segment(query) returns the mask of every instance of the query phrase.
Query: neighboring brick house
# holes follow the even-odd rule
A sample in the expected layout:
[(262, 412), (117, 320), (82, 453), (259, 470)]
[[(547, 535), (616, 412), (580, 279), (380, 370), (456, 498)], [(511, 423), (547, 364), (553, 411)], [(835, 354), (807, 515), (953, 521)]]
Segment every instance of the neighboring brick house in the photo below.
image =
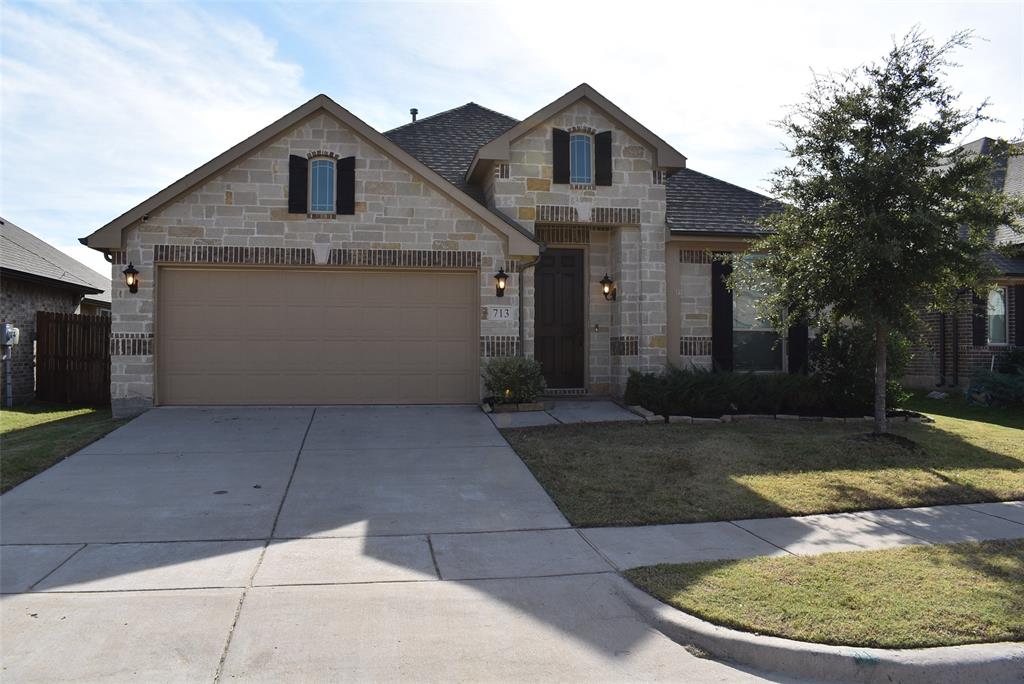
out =
[[(12, 348), (12, 393), (15, 404), (33, 400), (35, 388), (34, 350), (36, 312), (100, 314), (110, 311), (110, 283), (108, 279), (12, 223), (0, 218), (0, 319), (20, 329), (20, 343)], [(6, 375), (0, 367), (0, 397), (6, 396)]]
[[(1024, 234), (1004, 225), (993, 234), (993, 245), (1003, 248), (988, 254), (998, 274), (986, 298), (969, 293), (962, 294), (955, 312), (944, 314), (931, 309), (922, 315), (925, 327), (920, 343), (914, 346), (904, 381), (909, 386), (919, 387), (964, 386), (976, 372), (989, 370), (998, 366), (1000, 358), (1013, 349), (1024, 346)], [(995, 159), (992, 180), (994, 187), (1008, 194), (1024, 194), (1024, 156), (1001, 156)], [(982, 138), (964, 146), (967, 150), (980, 154), (992, 154), (994, 139)]]
[[(768, 198), (688, 169), (685, 156), (584, 83), (521, 122), (472, 103), (380, 133), (322, 94), (81, 240), (114, 261), (112, 392), (115, 413), (126, 416), (157, 404), (473, 403), (481, 399), (480, 369), (494, 356), (522, 353), (540, 359), (550, 387), (556, 393), (622, 394), (630, 369), (657, 370), (670, 363), (731, 368), (800, 369), (806, 349), (806, 330), (796, 330), (783, 343), (751, 314), (749, 297), (724, 290), (721, 265), (709, 253), (742, 251), (761, 231), (755, 223), (770, 207)], [(129, 263), (140, 273), (136, 292), (130, 292), (121, 275)], [(508, 274), (499, 296), (496, 274)]]

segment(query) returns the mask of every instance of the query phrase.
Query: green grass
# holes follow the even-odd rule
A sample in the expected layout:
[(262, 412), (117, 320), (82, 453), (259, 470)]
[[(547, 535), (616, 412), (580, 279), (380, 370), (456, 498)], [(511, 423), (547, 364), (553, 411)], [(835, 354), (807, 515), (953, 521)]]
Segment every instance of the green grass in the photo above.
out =
[(916, 442), (920, 448), (909, 450), (897, 444), (868, 440), (868, 425), (786, 421), (751, 421), (712, 425), (666, 424), (617, 424), (563, 425), (502, 431), (506, 437), (573, 525), (586, 526), (678, 523), (811, 514), (869, 509), (1024, 499), (1024, 429), (936, 415), (934, 424), (897, 424), (893, 431)]
[(932, 416), (941, 416), (998, 425), (1024, 430), (1024, 408), (1018, 407), (996, 408), (967, 403), (961, 391), (955, 389), (943, 390), (948, 393), (948, 398), (939, 400), (927, 398), (927, 391), (916, 391), (903, 407)]
[(110, 410), (91, 407), (75, 407), (37, 402), (11, 409), (0, 410), (0, 492), (4, 492), (44, 470), (128, 421), (112, 419)]
[(908, 648), (1024, 640), (1024, 540), (980, 542), (826, 554), (815, 556), (762, 558), (677, 565), (660, 565), (629, 570), (625, 574), (635, 585), (674, 607), (719, 625), (756, 633), (827, 644), (865, 647)]

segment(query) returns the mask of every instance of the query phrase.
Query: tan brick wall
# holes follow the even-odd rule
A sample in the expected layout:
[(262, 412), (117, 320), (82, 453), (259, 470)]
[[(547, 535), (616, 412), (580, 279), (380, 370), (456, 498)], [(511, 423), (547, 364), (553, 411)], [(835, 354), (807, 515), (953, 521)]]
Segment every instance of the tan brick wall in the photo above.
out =
[[(155, 287), (155, 250), (160, 245), (188, 248), (265, 248), (278, 255), (286, 250), (299, 254), (332, 250), (363, 250), (404, 252), (478, 252), (482, 305), (499, 304), (513, 306), (513, 319), (501, 321), (480, 320), (480, 336), (518, 336), (517, 278), (510, 278), (505, 298), (495, 297), (493, 274), (506, 259), (505, 240), (433, 187), (327, 114), (313, 116), (211, 180), (126, 230), (124, 260), (131, 260), (140, 272), (139, 292), (131, 295), (123, 284), (120, 264), (112, 266), (113, 284), (112, 326), (114, 334), (154, 334)], [(318, 219), (287, 213), (288, 158), (291, 153), (303, 156), (318, 149), (341, 157), (356, 156), (356, 215)], [(153, 354), (119, 354), (112, 358), (112, 399), (118, 414), (133, 413), (152, 405), (154, 394)]]

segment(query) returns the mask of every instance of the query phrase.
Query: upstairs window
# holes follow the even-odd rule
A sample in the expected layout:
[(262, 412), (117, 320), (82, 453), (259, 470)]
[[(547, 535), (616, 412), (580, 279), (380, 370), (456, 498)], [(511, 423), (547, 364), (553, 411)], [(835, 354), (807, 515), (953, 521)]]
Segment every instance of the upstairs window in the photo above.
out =
[(315, 159), (310, 162), (310, 213), (335, 213), (335, 162), (330, 159)]
[(575, 184), (583, 184), (588, 185), (593, 184), (593, 141), (591, 135), (580, 133), (573, 133), (570, 137), (570, 183)]
[(1008, 344), (1007, 290), (1004, 286), (990, 291), (988, 297), (987, 312), (988, 334), (988, 344)]

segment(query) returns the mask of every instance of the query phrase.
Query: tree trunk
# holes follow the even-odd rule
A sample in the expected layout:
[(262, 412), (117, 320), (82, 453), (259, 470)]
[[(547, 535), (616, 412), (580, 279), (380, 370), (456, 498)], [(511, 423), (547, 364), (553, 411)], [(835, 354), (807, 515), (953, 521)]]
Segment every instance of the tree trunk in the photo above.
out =
[(874, 433), (883, 434), (887, 432), (886, 398), (888, 329), (885, 323), (881, 321), (875, 321), (875, 347), (876, 357), (874, 411)]

